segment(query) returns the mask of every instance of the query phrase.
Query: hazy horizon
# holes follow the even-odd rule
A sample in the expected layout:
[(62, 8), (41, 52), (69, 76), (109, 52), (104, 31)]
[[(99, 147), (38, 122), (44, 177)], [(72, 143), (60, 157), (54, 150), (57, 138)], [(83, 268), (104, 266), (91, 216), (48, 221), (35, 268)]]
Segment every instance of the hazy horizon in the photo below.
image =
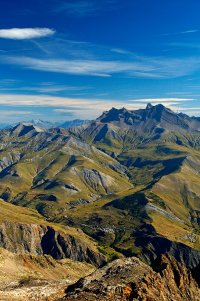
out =
[[(99, 117), (103, 113), (110, 110), (116, 107), (113, 107), (108, 110), (106, 110), (102, 111), (99, 115), (93, 118), (92, 117), (87, 119), (75, 118), (73, 118), (73, 116), (66, 118), (64, 116), (62, 117), (58, 120), (45, 117), (43, 119), (39, 118), (31, 119), (22, 119), (16, 122), (10, 122), (12, 121), (4, 122), (0, 122), (0, 125), (15, 125), (19, 123), (25, 123), (38, 122), (50, 123), (60, 125), (64, 124), (65, 122), (82, 121), (90, 121), (94, 120)], [(197, 113), (196, 116), (194, 112), (194, 114), (187, 114), (183, 111), (179, 110), (174, 110), (172, 109), (173, 112), (177, 114), (181, 114), (180, 113), (188, 115), (190, 117), (199, 117)], [(132, 110), (131, 109), (127, 109), (124, 105), (124, 107), (115, 108), (119, 110), (124, 108), (130, 111), (136, 111), (141, 109), (145, 109), (146, 107), (149, 103), (145, 103), (143, 107), (139, 107)], [(166, 105), (165, 107), (169, 109)], [(158, 104), (157, 104), (155, 105), (160, 105)], [(150, 104), (152, 105), (151, 102)], [(154, 107), (154, 104), (153, 105)]]

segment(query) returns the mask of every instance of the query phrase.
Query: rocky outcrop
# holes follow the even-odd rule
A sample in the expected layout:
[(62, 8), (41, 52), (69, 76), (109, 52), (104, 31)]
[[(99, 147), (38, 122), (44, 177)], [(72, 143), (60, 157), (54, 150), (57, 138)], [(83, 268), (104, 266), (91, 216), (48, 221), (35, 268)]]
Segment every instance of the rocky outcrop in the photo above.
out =
[(6, 169), (20, 161), (20, 160), (23, 156), (18, 152), (10, 152), (10, 153), (3, 157), (0, 161), (0, 173)]
[(114, 179), (110, 176), (93, 169), (84, 168), (81, 172), (81, 175), (86, 183), (96, 191), (98, 191), (98, 186), (100, 186), (107, 192), (109, 189), (114, 183)]
[(34, 125), (31, 123), (21, 123), (12, 128), (11, 133), (16, 136), (19, 137), (25, 136), (29, 138), (33, 137), (44, 130), (40, 128), (39, 127)]
[(76, 167), (72, 167), (71, 169), (71, 173), (76, 176), (80, 178), (83, 183), (85, 183), (85, 185), (91, 189), (96, 192), (108, 193), (109, 194), (116, 192), (118, 190), (118, 186), (115, 179), (109, 175), (99, 171), (95, 169), (84, 168), (80, 170)]
[(138, 258), (119, 259), (114, 261), (103, 268), (96, 271), (89, 276), (80, 280), (75, 284), (68, 287), (66, 291), (66, 296), (61, 300), (70, 301), (76, 300), (81, 301), (86, 300), (93, 301), (97, 300), (102, 301), (112, 301), (116, 300), (125, 301), (131, 301), (135, 300), (146, 301), (195, 301), (200, 300), (200, 291), (197, 282), (193, 279), (189, 270), (184, 265), (168, 255), (163, 255), (156, 263), (155, 270), (143, 263)]
[(28, 253), (36, 255), (44, 255), (44, 254), (52, 256), (55, 259), (60, 259), (69, 258), (76, 261), (87, 262), (97, 266), (103, 265), (104, 261), (104, 257), (100, 254), (92, 246), (88, 246), (81, 237), (75, 236), (68, 234), (62, 233), (49, 226), (34, 224), (27, 224), (19, 223), (5, 222), (0, 225), (0, 247), (1, 247), (14, 253), (22, 254), (24, 253)]

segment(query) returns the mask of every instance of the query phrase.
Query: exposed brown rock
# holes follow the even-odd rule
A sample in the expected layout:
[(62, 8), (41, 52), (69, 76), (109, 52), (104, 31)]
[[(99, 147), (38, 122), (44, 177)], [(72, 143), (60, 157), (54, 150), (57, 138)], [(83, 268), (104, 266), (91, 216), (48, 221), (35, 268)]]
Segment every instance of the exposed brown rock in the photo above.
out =
[(75, 284), (67, 288), (66, 295), (62, 300), (69, 301), (77, 300), (78, 301), (119, 301), (131, 301), (135, 300), (146, 301), (195, 301), (200, 300), (200, 290), (196, 281), (192, 277), (190, 272), (182, 263), (178, 262), (172, 257), (164, 254), (156, 263), (155, 270), (143, 263), (138, 258), (119, 259), (114, 261), (103, 268), (96, 271), (90, 275), (80, 280)]

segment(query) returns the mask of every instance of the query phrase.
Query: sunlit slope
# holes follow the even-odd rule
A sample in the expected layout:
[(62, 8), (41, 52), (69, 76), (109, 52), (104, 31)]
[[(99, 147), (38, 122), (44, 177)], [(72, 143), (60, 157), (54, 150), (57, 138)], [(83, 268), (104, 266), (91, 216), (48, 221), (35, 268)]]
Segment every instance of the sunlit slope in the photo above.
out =
[(184, 161), (179, 171), (163, 177), (153, 186), (150, 197), (151, 197), (152, 204), (159, 207), (149, 207), (149, 213), (153, 221), (155, 228), (159, 233), (169, 237), (171, 239), (175, 239), (200, 249), (199, 229), (200, 215), (200, 179), (199, 175), (200, 169), (200, 157), (194, 156), (188, 156)]
[(124, 254), (131, 255), (142, 253), (143, 245), (142, 241), (138, 242), (138, 237), (148, 234), (148, 241), (153, 237), (162, 237), (176, 243), (180, 243), (200, 251), (199, 221), (200, 203), (200, 178), (199, 174), (200, 170), (200, 159), (198, 150), (189, 147), (181, 146), (171, 143), (166, 143), (166, 145), (155, 146), (151, 148), (144, 148), (139, 158), (139, 150), (130, 150), (126, 160), (137, 156), (140, 166), (127, 167), (132, 180), (135, 184), (137, 179), (141, 179), (141, 183), (136, 185), (134, 189), (129, 189), (108, 197), (104, 197), (94, 204), (81, 204), (75, 208), (71, 209), (68, 214), (70, 222), (80, 227), (87, 233), (99, 241), (104, 247), (108, 246)]
[(82, 142), (78, 139), (61, 132), (37, 132), (31, 138), (24, 135), (20, 136), (8, 131), (2, 134), (3, 141), (0, 156), (0, 164), (1, 168), (0, 177), (0, 193), (2, 199), (16, 203), (14, 204), (26, 205), (35, 208), (46, 216), (53, 216), (62, 210), (64, 215), (65, 206), (67, 208), (83, 202), (87, 203), (96, 201), (103, 196), (115, 193), (121, 190), (127, 189), (132, 186), (126, 174), (126, 168), (114, 159), (94, 147)]

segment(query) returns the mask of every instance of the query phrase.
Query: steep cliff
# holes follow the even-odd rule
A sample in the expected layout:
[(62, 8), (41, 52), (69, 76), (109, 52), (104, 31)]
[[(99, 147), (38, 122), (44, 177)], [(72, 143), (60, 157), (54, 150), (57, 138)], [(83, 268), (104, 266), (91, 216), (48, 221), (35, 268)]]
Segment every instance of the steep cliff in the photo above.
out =
[(60, 259), (69, 258), (74, 260), (83, 262), (83, 261), (99, 266), (104, 262), (103, 256), (98, 253), (92, 246), (88, 246), (81, 237), (81, 231), (80, 233), (80, 237), (71, 235), (66, 233), (57, 231), (53, 228), (49, 226), (36, 224), (15, 223), (7, 221), (0, 224), (0, 247), (1, 247), (14, 253), (22, 254), (24, 253), (28, 253), (36, 255), (44, 255), (44, 254), (52, 256), (55, 259)]

